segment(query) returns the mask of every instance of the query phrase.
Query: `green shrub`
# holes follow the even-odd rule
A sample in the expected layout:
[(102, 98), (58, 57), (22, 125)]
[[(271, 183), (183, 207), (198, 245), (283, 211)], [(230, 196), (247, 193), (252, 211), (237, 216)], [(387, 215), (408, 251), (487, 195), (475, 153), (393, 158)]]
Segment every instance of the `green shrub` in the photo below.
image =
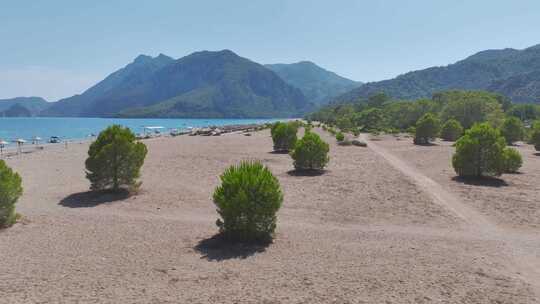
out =
[(117, 125), (113, 125), (101, 132), (95, 142), (90, 145), (86, 162), (87, 176), (91, 183), (91, 190), (97, 191), (102, 190), (110, 190), (117, 191), (126, 186), (130, 191), (135, 189), (141, 184), (136, 181), (140, 175), (140, 171), (147, 153), (147, 148), (143, 143), (137, 142), (134, 134), (127, 128)]
[(17, 216), (15, 212), (15, 205), (18, 199), (22, 194), (23, 190), (21, 184), (22, 182), (20, 176), (9, 168), (3, 160), (0, 160), (0, 228), (8, 227), (15, 223)]
[(274, 177), (268, 168), (263, 166), (260, 162), (249, 162), (245, 161), (236, 166), (231, 166), (220, 176), (222, 184), (214, 191), (213, 200), (221, 217), (216, 223), (222, 233), (228, 238), (240, 241), (264, 241), (270, 239), (275, 230), (277, 219), (276, 214), (282, 205), (283, 195), (278, 180)]
[(310, 132), (305, 134), (303, 138), (297, 142), (291, 156), (294, 161), (294, 167), (298, 170), (321, 170), (325, 167), (329, 160), (328, 151), (329, 153), (329, 145), (325, 142), (315, 133)]
[(512, 148), (505, 148), (503, 153), (504, 155), (504, 172), (507, 173), (517, 173), (518, 171), (521, 167), (523, 163), (523, 162), (522, 158), (520, 154), (516, 149)]
[(296, 123), (291, 122), (287, 123), (278, 123), (272, 130), (272, 136), (274, 148), (275, 151), (290, 151), (294, 146), (297, 140), (297, 132), (298, 128)]
[(533, 124), (532, 129), (530, 140), (531, 144), (533, 144), (536, 150), (539, 151), (540, 151), (540, 121), (538, 121)]
[(456, 141), (463, 133), (463, 129), (461, 125), (458, 121), (454, 119), (449, 119), (443, 126), (441, 130), (441, 138), (447, 141)]
[(439, 121), (433, 114), (429, 113), (421, 117), (416, 124), (415, 133), (414, 144), (427, 144), (438, 135), (439, 131)]
[(340, 142), (344, 141), (345, 137), (343, 133), (342, 132), (338, 132), (336, 135), (336, 139), (339, 143)]
[(515, 142), (523, 139), (524, 134), (524, 130), (523, 123), (518, 118), (514, 117), (510, 117), (505, 119), (501, 128), (501, 132), (505, 139), (507, 144), (511, 145)]
[(502, 174), (504, 170), (504, 150), (506, 146), (504, 138), (501, 136), (499, 131), (493, 128), (487, 123), (474, 125), (471, 129), (466, 131), (464, 135), (456, 143), (456, 150), (453, 156), (452, 163), (456, 173), (460, 176), (465, 177), (498, 176)]
[(358, 137), (360, 135), (360, 131), (359, 128), (355, 127), (356, 128), (353, 128), (352, 132), (355, 137)]

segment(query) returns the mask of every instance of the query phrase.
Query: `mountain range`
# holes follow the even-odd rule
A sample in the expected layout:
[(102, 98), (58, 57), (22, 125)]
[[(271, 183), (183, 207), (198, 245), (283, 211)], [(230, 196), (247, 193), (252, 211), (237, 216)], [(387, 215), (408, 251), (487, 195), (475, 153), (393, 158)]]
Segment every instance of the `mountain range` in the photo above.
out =
[(289, 84), (300, 89), (307, 98), (318, 106), (328, 103), (332, 98), (351, 90), (362, 85), (362, 83), (351, 80), (338, 75), (333, 72), (324, 69), (309, 61), (301, 61), (301, 62), (290, 64), (267, 64), (265, 66), (273, 71)]
[(410, 72), (389, 80), (368, 83), (339, 96), (334, 98), (334, 102), (349, 101), (367, 97), (374, 94), (382, 92), (396, 99), (413, 99), (431, 97), (435, 92), (458, 89), (463, 90), (485, 90), (500, 93), (509, 97), (515, 102), (540, 102), (540, 45), (521, 50), (511, 49), (491, 50), (483, 51), (456, 63), (441, 67), (433, 67), (422, 70)]
[(135, 117), (189, 118), (297, 117), (328, 103), (361, 99), (377, 93), (383, 92), (395, 99), (406, 99), (429, 98), (436, 92), (448, 90), (485, 90), (502, 94), (509, 97), (515, 102), (540, 102), (540, 44), (523, 50), (507, 49), (483, 51), (450, 65), (409, 72), (392, 79), (363, 84), (340, 76), (309, 61), (287, 64), (272, 64), (262, 65), (240, 56), (229, 50), (199, 52), (177, 59), (161, 54), (155, 57), (141, 55), (123, 68), (114, 72), (98, 83), (80, 94), (51, 103), (39, 97), (24, 97), (0, 100), (0, 115), (7, 116)]
[[(310, 75), (308, 79), (298, 81), (302, 76), (300, 71), (287, 73), (301, 85), (295, 86), (293, 82), (287, 81), (272, 69), (239, 56), (231, 51), (224, 50), (216, 52), (204, 51), (191, 54), (177, 60), (162, 54), (154, 58), (143, 55), (137, 57), (132, 63), (113, 73), (97, 84), (81, 94), (66, 98), (54, 103), (42, 112), (41, 116), (125, 117), (217, 117), (298, 117), (314, 109), (316, 105), (332, 93), (332, 88), (327, 88), (318, 93), (312, 91), (319, 84), (331, 83), (325, 87), (336, 86), (334, 96), (341, 93), (345, 86), (356, 83), (320, 68), (313, 64), (309, 64), (309, 68), (318, 72), (317, 76)], [(304, 62), (290, 66), (305, 66)]]

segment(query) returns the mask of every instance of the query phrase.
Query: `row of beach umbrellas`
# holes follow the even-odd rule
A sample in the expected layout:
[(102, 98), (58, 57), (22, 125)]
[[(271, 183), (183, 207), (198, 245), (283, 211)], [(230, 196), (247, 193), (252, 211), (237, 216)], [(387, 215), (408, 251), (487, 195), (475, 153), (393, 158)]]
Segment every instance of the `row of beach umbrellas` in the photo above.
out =
[[(12, 141), (12, 142), (17, 144), (20, 153), (20, 147), (27, 142), (27, 141), (21, 138), (19, 138)], [(0, 153), (3, 153), (3, 148), (4, 150), (5, 146), (9, 144), (9, 142), (0, 139)], [(42, 139), (39, 137), (35, 137), (31, 139), (33, 144), (38, 144)]]

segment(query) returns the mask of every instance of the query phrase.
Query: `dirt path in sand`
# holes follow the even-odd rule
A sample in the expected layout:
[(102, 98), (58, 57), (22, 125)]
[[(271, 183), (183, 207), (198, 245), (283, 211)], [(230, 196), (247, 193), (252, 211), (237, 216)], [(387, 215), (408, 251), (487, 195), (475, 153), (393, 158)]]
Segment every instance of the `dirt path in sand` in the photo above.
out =
[[(365, 134), (361, 134), (361, 139), (369, 143), (368, 147), (373, 151), (385, 159), (390, 164), (412, 180), (432, 198), (434, 202), (452, 212), (457, 216), (462, 219), (473, 229), (488, 238), (500, 240), (507, 244), (506, 253), (513, 257), (513, 261), (522, 276), (534, 289), (536, 294), (540, 296), (540, 261), (537, 255), (540, 251), (538, 244), (530, 244), (530, 242), (539, 242), (534, 238), (524, 238), (515, 232), (506, 230), (496, 225), (478, 211), (466, 204), (457, 196), (449, 192), (441, 185), (404, 161), (369, 139)], [(530, 248), (538, 252), (535, 254)]]

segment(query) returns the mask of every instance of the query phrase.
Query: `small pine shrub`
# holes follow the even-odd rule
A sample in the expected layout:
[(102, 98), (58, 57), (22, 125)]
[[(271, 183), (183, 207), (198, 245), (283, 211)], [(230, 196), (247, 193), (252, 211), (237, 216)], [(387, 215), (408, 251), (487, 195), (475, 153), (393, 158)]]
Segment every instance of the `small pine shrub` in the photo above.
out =
[(280, 123), (276, 124), (272, 131), (272, 136), (274, 148), (275, 151), (290, 151), (294, 146), (297, 140), (297, 133), (298, 129), (297, 124), (290, 122), (288, 123)]
[(436, 138), (439, 132), (439, 121), (432, 113), (427, 113), (419, 119), (416, 125), (414, 143), (417, 144), (428, 144), (432, 139)]
[(221, 233), (228, 238), (239, 241), (265, 241), (270, 240), (276, 228), (277, 218), (276, 214), (282, 205), (283, 197), (279, 182), (268, 169), (259, 162), (253, 162), (245, 161), (236, 166), (231, 166), (220, 176), (222, 184), (214, 191), (213, 199), (220, 217), (216, 223)]
[(507, 144), (511, 145), (515, 142), (523, 139), (524, 135), (524, 129), (523, 124), (519, 118), (515, 117), (510, 117), (505, 119), (501, 128), (501, 132), (505, 139)]
[(0, 228), (8, 227), (15, 223), (17, 216), (15, 212), (15, 205), (18, 199), (22, 194), (22, 181), (20, 176), (9, 168), (3, 160), (0, 160)]
[(101, 132), (95, 142), (90, 145), (86, 162), (87, 176), (91, 183), (91, 190), (95, 191), (108, 190), (119, 191), (122, 187), (126, 187), (130, 190), (134, 190), (141, 184), (136, 181), (140, 175), (140, 171), (147, 153), (147, 148), (143, 143), (136, 141), (135, 135), (127, 128), (117, 125), (113, 125)]
[(454, 119), (449, 119), (451, 120), (446, 121), (441, 130), (441, 137), (443, 140), (450, 141), (456, 141), (463, 133), (463, 128), (459, 122), (460, 121), (458, 121)]
[(336, 135), (336, 139), (339, 143), (340, 142), (344, 141), (345, 137), (343, 133), (342, 132), (338, 132)]
[(520, 154), (516, 149), (512, 148), (505, 148), (503, 153), (504, 155), (504, 172), (507, 173), (517, 173), (518, 171), (521, 167), (523, 163), (523, 162), (522, 158)]
[(504, 172), (504, 151), (506, 144), (504, 139), (498, 130), (493, 128), (487, 123), (474, 125), (471, 129), (466, 131), (464, 135), (455, 143), (456, 149), (454, 156), (453, 154), (452, 163), (455, 171), (459, 176), (466, 177), (499, 176)]
[(305, 134), (303, 138), (297, 142), (291, 156), (294, 161), (294, 166), (296, 170), (321, 170), (325, 167), (329, 160), (328, 151), (329, 153), (329, 145), (325, 142), (315, 133), (310, 132)]
[(352, 132), (355, 137), (358, 137), (360, 135), (360, 131), (359, 128), (355, 127), (356, 128), (353, 128)]

